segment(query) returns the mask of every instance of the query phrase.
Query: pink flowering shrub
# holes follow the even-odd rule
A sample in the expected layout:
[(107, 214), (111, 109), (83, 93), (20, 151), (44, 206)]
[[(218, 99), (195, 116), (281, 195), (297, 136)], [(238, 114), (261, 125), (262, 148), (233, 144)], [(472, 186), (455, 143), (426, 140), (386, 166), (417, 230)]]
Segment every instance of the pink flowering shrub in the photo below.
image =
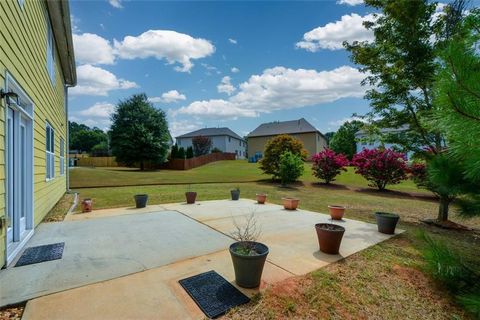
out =
[(315, 176), (320, 179), (324, 180), (327, 185), (332, 181), (334, 181), (336, 176), (342, 172), (340, 171), (346, 171), (345, 167), (349, 165), (349, 162), (345, 155), (336, 153), (329, 149), (325, 149), (325, 150), (316, 154), (312, 157), (313, 163), (312, 169)]
[(390, 149), (365, 149), (353, 156), (352, 163), (356, 168), (355, 172), (361, 175), (370, 182), (369, 186), (378, 188), (380, 190), (384, 190), (387, 184), (396, 184), (407, 178), (408, 168), (405, 154), (394, 151)]

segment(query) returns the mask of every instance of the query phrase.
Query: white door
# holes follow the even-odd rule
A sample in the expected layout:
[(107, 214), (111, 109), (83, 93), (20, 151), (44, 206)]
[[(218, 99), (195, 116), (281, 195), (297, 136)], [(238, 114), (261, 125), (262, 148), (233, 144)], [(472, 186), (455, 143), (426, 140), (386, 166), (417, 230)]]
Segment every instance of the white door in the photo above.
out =
[(7, 197), (7, 215), (8, 219), (7, 230), (7, 263), (11, 261), (25, 243), (33, 228), (33, 217), (32, 204), (33, 196), (32, 192), (33, 188), (33, 169), (32, 165), (33, 161), (32, 136), (32, 121), (21, 108), (14, 108), (19, 106), (17, 106), (7, 107), (6, 149)]
[(27, 138), (27, 130), (28, 120), (24, 116), (20, 116), (19, 134), (18, 149), (18, 161), (19, 169), (18, 178), (19, 201), (18, 205), (19, 213), (19, 230), (20, 238), (23, 237), (26, 230), (26, 221), (28, 206), (27, 198), (28, 194), (28, 174), (29, 170), (28, 166), (27, 155), (28, 154), (27, 147), (28, 143)]
[(7, 215), (8, 222), (7, 223), (7, 248), (13, 243), (14, 217), (14, 196), (15, 198), (14, 190), (14, 166), (9, 164), (14, 164), (14, 111), (10, 108), (8, 108), (7, 113), (7, 140), (6, 142), (7, 162)]

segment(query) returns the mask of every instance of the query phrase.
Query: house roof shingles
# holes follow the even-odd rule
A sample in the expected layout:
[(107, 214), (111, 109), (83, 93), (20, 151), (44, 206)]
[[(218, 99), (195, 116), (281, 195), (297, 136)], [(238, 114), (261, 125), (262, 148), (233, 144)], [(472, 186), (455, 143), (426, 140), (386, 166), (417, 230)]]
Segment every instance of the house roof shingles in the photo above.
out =
[(257, 127), (256, 129), (249, 133), (247, 137), (251, 137), (272, 136), (282, 134), (291, 134), (304, 133), (317, 132), (321, 134), (316, 128), (303, 118), (297, 120), (285, 121), (281, 122), (279, 121), (267, 123), (264, 123)]
[(191, 138), (197, 136), (229, 136), (237, 139), (244, 140), (244, 139), (230, 129), (226, 127), (221, 127), (223, 128), (205, 128), (190, 132), (176, 137), (177, 139), (180, 138)]

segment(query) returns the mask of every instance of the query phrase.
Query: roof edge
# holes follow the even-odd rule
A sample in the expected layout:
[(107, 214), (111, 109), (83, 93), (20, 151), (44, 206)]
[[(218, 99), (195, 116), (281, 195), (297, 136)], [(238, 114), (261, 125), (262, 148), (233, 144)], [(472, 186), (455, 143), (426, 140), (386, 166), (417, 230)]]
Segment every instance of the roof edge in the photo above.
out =
[(48, 13), (50, 18), (53, 32), (55, 37), (56, 47), (60, 58), (60, 62), (64, 76), (66, 85), (75, 86), (77, 82), (76, 68), (74, 52), (72, 32), (70, 16), (69, 4), (68, 0), (46, 0)]

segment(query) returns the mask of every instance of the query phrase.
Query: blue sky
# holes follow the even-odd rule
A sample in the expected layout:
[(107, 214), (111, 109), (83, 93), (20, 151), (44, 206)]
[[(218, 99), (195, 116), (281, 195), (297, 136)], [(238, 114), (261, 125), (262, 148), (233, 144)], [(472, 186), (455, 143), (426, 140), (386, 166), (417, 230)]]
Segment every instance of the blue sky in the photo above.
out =
[(171, 131), (174, 136), (203, 127), (226, 126), (244, 136), (262, 122), (289, 120), (304, 117), (323, 132), (334, 130), (354, 113), (362, 114), (368, 111), (368, 102), (362, 99), (364, 90), (359, 83), (363, 76), (349, 60), (348, 54), (340, 45), (343, 40), (370, 39), (372, 34), (363, 29), (361, 22), (369, 17), (370, 13), (359, 0), (304, 2), (181, 2), (107, 0), (103, 1), (70, 1), (71, 8), (78, 79), (78, 86), (70, 91), (70, 119), (105, 129), (109, 127), (109, 117), (117, 102), (135, 93), (144, 92), (151, 98), (154, 105), (167, 113)]

